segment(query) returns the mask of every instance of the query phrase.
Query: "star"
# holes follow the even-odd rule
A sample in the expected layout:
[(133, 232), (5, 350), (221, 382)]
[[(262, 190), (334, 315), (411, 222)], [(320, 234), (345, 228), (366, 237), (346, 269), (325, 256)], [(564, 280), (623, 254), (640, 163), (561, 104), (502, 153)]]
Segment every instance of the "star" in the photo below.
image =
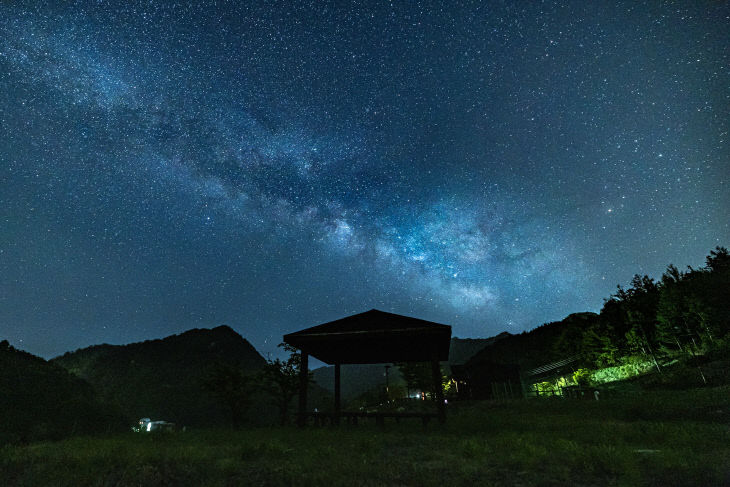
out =
[(626, 283), (641, 265), (656, 278), (669, 263), (700, 265), (709, 249), (728, 240), (727, 121), (720, 116), (726, 89), (717, 82), (726, 65), (723, 24), (728, 5), (619, 6), (603, 12), (586, 5), (530, 4), (518, 10), (498, 3), (481, 9), (457, 0), (445, 13), (409, 2), (397, 8), (370, 1), (333, 10), (318, 3), (288, 4), (155, 5), (133, 0), (122, 5), (100, 3), (72, 7), (5, 3), (0, 6), (0, 78), (5, 89), (0, 97), (0, 206), (2, 274), (0, 317), (9, 338), (24, 342), (30, 351), (49, 356), (94, 343), (142, 340), (199, 326), (228, 323), (266, 352), (276, 353), (276, 337), (300, 327), (375, 307), (453, 325), (458, 336), (490, 336), (505, 330), (526, 330), (576, 311), (597, 311), (618, 283)]

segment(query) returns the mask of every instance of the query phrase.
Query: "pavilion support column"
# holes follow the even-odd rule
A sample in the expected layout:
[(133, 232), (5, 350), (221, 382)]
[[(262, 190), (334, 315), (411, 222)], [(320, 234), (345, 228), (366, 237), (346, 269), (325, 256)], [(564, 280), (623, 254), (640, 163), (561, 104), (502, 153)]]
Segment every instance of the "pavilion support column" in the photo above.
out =
[(443, 389), (441, 381), (441, 372), (440, 368), (439, 361), (434, 358), (431, 362), (432, 368), (432, 372), (434, 387), (436, 394), (438, 417), (440, 423), (445, 423), (446, 417), (446, 413), (444, 400)]
[(297, 422), (298, 426), (303, 427), (306, 425), (307, 419), (307, 391), (309, 378), (308, 375), (308, 354), (301, 350), (300, 374), (299, 397), (298, 413)]
[(334, 420), (335, 424), (340, 425), (341, 409), (341, 367), (340, 363), (336, 363), (334, 371), (334, 381), (335, 379), (334, 388)]

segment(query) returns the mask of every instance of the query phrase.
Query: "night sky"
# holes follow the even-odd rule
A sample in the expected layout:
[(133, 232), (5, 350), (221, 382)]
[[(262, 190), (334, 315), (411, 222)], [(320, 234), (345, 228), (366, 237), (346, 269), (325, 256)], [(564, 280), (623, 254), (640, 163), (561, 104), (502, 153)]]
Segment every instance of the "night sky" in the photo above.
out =
[(251, 2), (199, 6), (173, 2), (83, 2), (71, 7), (4, 1), (0, 7), (0, 338), (45, 358), (95, 343), (123, 343), (161, 337), (196, 327), (232, 326), (265, 355), (274, 354), (283, 334), (373, 308), (451, 324), (456, 337), (492, 336), (502, 331), (519, 332), (579, 311), (598, 311), (618, 284), (626, 285), (635, 272), (659, 277), (668, 264), (701, 266), (711, 248), (730, 244), (730, 149), (730, 5), (726, 2), (579, 2), (562, 6), (535, 2)]

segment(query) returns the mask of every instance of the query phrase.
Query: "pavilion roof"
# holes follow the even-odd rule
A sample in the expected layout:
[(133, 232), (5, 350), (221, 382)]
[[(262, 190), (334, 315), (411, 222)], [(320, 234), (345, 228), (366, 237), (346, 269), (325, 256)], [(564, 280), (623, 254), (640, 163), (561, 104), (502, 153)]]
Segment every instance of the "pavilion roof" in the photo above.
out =
[(451, 326), (373, 309), (371, 310), (284, 335), (285, 342), (326, 363), (355, 364), (431, 361), (435, 359), (441, 361), (448, 360), (451, 331)]

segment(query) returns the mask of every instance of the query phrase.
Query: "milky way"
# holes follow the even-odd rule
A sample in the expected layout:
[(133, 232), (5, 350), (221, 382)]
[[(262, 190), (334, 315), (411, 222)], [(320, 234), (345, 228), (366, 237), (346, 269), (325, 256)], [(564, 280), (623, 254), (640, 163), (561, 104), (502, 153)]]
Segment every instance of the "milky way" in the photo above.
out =
[(97, 342), (123, 343), (166, 335), (194, 327), (232, 326), (264, 353), (274, 353), (282, 334), (373, 307), (451, 324), (456, 336), (489, 336), (504, 330), (518, 332), (577, 311), (597, 311), (611, 292), (639, 272), (657, 277), (668, 263), (699, 265), (712, 247), (729, 243), (728, 149), (730, 8), (719, 1), (698, 5), (549, 6), (521, 2), (492, 5), (374, 2), (370, 4), (249, 2), (236, 6), (191, 6), (174, 3), (100, 2), (61, 7), (0, 5), (0, 335), (18, 347), (48, 357)]

